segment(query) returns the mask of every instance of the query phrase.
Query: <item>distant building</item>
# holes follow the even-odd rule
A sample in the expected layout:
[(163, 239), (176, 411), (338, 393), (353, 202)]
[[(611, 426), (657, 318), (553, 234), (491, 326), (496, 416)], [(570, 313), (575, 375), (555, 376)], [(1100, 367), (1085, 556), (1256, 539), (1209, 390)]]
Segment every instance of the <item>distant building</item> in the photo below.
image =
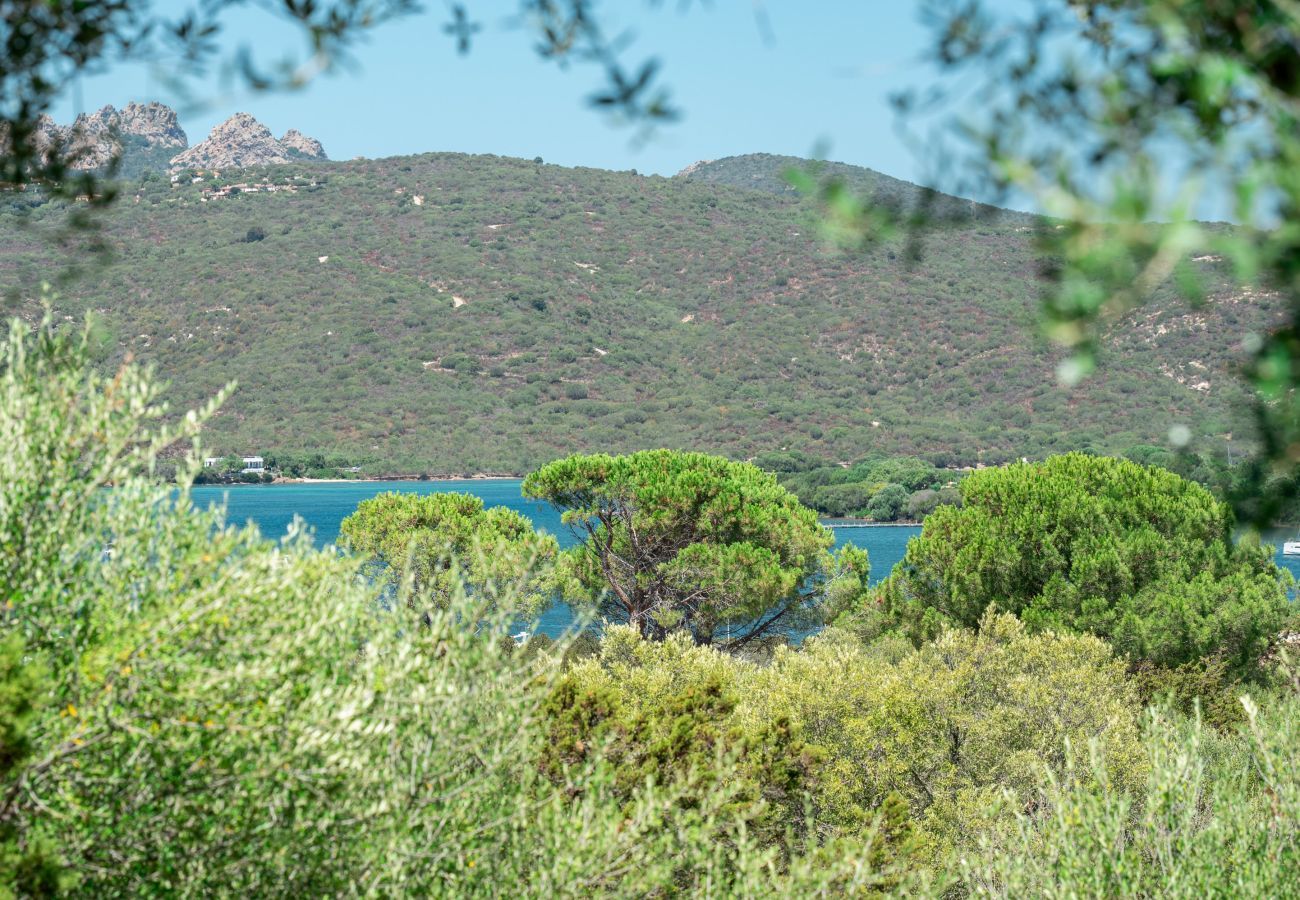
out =
[[(264, 458), (260, 456), (242, 456), (243, 467), (240, 474), (246, 474), (251, 473), (258, 474), (262, 474), (265, 470)], [(211, 468), (216, 467), (223, 463), (227, 457), (204, 457), (203, 464), (205, 468)]]

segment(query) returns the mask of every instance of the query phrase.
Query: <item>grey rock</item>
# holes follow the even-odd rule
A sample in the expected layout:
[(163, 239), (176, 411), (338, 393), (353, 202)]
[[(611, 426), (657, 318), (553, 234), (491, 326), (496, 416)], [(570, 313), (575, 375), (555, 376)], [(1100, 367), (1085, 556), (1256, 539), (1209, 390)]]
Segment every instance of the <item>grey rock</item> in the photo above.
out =
[(241, 168), (253, 166), (283, 164), (301, 158), (325, 159), (325, 153), (319, 142), (294, 130), (288, 131), (283, 140), (276, 140), (267, 128), (248, 113), (238, 113), (213, 129), (207, 139), (173, 158), (170, 163), (176, 168)]
[(176, 112), (164, 104), (153, 102), (142, 104), (131, 102), (120, 113), (120, 126), (122, 133), (142, 137), (149, 147), (171, 147), (184, 148), (188, 147), (188, 137), (179, 124)]
[(289, 129), (280, 140), (280, 144), (292, 153), (296, 153), (307, 158), (324, 160), (328, 158), (320, 141), (305, 135), (295, 129)]
[(124, 139), (134, 138), (133, 144), (144, 149), (186, 147), (189, 143), (173, 109), (159, 103), (138, 104), (133, 102), (120, 112), (109, 104), (92, 113), (81, 113), (70, 126), (61, 127), (46, 115), (41, 118), (36, 138), (37, 145), (44, 151), (60, 143), (70, 168), (86, 170), (103, 168), (124, 151)]

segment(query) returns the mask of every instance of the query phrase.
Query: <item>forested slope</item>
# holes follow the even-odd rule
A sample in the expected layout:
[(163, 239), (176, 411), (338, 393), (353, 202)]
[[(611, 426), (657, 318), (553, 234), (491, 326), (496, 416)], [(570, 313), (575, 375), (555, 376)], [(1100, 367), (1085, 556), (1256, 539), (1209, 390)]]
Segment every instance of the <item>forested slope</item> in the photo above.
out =
[[(485, 156), (431, 155), (203, 174), (199, 183), (153, 175), (129, 184), (102, 229), (113, 256), (60, 288), (59, 314), (98, 310), (106, 365), (128, 354), (153, 362), (171, 385), (173, 407), (194, 405), (232, 379), (240, 388), (209, 430), (208, 447), (219, 452), (337, 451), (377, 472), (522, 472), (566, 452), (666, 446), (716, 451), (739, 457), (789, 448), (844, 462), (875, 453), (922, 455), (941, 464), (974, 464), (1073, 448), (1115, 450), (1165, 439), (1172, 424), (1187, 424), (1200, 442), (1235, 428), (1244, 396), (1231, 371), (1243, 335), (1272, 319), (1266, 298), (1219, 289), (1209, 309), (1193, 312), (1177, 301), (1159, 303), (1116, 334), (1100, 376), (1071, 392), (1055, 386), (1056, 355), (1034, 336), (1039, 265), (1027, 216), (978, 216), (929, 233), (922, 261), (909, 264), (900, 241), (851, 256), (826, 251), (816, 238), (815, 209), (799, 197), (711, 182), (701, 173), (669, 179)], [(36, 314), (29, 286), (60, 269), (65, 257), (42, 236), (66, 219), (67, 211), (34, 200), (0, 211), (0, 274), (8, 311)], [(749, 176), (785, 165), (780, 157), (751, 157), (727, 164)], [(860, 170), (905, 200), (910, 185)], [(212, 196), (213, 189), (238, 184), (259, 188)], [(1214, 278), (1214, 259), (1197, 263)]]

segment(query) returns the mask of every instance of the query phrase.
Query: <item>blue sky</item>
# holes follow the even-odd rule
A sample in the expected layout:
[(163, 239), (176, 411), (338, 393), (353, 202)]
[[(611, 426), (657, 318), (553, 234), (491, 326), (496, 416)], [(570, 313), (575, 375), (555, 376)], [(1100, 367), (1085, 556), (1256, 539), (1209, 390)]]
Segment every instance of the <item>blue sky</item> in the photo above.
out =
[[(429, 0), (426, 13), (378, 29), (357, 52), (357, 69), (319, 78), (307, 90), (289, 95), (223, 95), (216, 79), (195, 86), (213, 101), (204, 108), (183, 111), (182, 122), (193, 144), (234, 111), (249, 111), (278, 134), (293, 126), (321, 140), (332, 158), (375, 157), (431, 151), (451, 151), (545, 158), (547, 162), (669, 174), (696, 160), (758, 151), (807, 156), (820, 146), (827, 156), (913, 180), (925, 180), (923, 170), (898, 135), (888, 96), (897, 89), (933, 77), (922, 61), (926, 34), (916, 18), (916, 3), (873, 0), (716, 0), (709, 4), (606, 2), (598, 6), (607, 22), (629, 28), (637, 37), (627, 58), (659, 57), (663, 78), (685, 116), (640, 145), (583, 102), (601, 83), (596, 69), (579, 65), (564, 71), (536, 57), (527, 32), (508, 27), (507, 17), (517, 6), (509, 0), (469, 0), (470, 15), (485, 24), (468, 56), (460, 57), (441, 27), (450, 18), (443, 2)], [(134, 65), (87, 79), (54, 112), (66, 122), (79, 110), (146, 99), (171, 101), (155, 71)], [(231, 46), (246, 45), (267, 61), (298, 50), (293, 32), (261, 11), (237, 8), (228, 18), (224, 40)], [(755, 10), (764, 10), (772, 38), (766, 39)]]

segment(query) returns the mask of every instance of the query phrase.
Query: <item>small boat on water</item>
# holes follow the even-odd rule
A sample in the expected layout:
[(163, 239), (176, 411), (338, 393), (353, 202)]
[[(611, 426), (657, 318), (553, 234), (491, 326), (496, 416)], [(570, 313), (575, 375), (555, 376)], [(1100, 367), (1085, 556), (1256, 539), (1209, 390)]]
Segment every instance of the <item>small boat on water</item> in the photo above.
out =
[(1282, 549), (1283, 556), (1300, 556), (1300, 539), (1295, 539), (1284, 542)]

